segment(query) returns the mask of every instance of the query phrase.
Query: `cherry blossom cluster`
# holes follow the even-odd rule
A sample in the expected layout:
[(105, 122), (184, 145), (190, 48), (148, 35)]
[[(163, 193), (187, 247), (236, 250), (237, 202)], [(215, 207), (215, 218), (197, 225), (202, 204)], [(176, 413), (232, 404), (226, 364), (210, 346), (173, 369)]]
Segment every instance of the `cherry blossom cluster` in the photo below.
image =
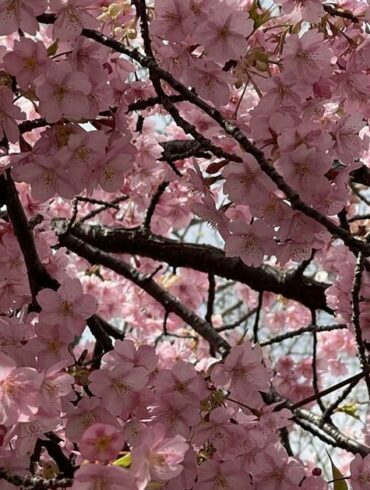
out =
[[(370, 490), (370, 451), (368, 430), (347, 421), (368, 419), (366, 395), (370, 396), (369, 356), (370, 338), (369, 196), (370, 38), (370, 1), (273, 0), (0, 0), (0, 488), (71, 488), (75, 490), (177, 490), (312, 490)], [(332, 470), (304, 446), (304, 430), (336, 451)]]

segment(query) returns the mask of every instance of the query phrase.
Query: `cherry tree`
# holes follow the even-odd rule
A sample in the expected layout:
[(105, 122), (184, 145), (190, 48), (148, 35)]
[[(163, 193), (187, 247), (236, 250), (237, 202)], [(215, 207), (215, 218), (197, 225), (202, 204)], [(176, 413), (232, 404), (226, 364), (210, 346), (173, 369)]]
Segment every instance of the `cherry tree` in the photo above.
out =
[(0, 489), (162, 490), (370, 490), (370, 312), (370, 126), (370, 2), (366, 0), (116, 0), (0, 0)]

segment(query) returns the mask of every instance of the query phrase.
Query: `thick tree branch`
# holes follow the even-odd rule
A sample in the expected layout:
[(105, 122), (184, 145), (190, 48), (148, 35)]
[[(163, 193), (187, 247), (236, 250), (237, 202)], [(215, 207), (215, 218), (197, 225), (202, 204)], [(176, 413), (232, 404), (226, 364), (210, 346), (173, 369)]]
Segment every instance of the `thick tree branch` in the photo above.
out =
[[(256, 268), (247, 266), (239, 258), (226, 257), (222, 250), (208, 245), (188, 244), (180, 243), (138, 230), (132, 231), (120, 228), (110, 228), (76, 223), (71, 231), (72, 234), (104, 252), (113, 253), (127, 253), (146, 257), (169, 264), (174, 267), (186, 267), (228, 279), (234, 280), (247, 285), (256, 291), (270, 291), (296, 301), (311, 309), (320, 309), (332, 313), (326, 303), (325, 290), (329, 285), (311, 280), (303, 276), (295, 277), (268, 266), (263, 266)], [(54, 220), (54, 229), (58, 235), (65, 232), (66, 220)]]
[(230, 348), (229, 344), (223, 339), (209, 323), (205, 321), (176, 298), (171, 295), (155, 282), (153, 278), (142, 274), (128, 264), (109, 255), (90, 245), (79, 238), (71, 234), (61, 234), (59, 237), (61, 244), (73, 252), (84, 258), (93, 264), (99, 264), (110, 269), (129, 280), (138, 286), (160, 303), (168, 313), (174, 313), (181, 318), (197, 332), (201, 336), (208, 341), (211, 347), (216, 351), (223, 355), (227, 354)]
[[(330, 424), (328, 423), (322, 423), (322, 418), (319, 416), (307, 410), (303, 409), (299, 409), (295, 411), (296, 417), (301, 420), (306, 420), (315, 427), (319, 431), (323, 431), (325, 435), (331, 437), (335, 442), (335, 446), (346, 450), (355, 454), (360, 454), (364, 457), (370, 453), (370, 448), (350, 437), (342, 433)], [(297, 419), (294, 420), (297, 422)]]
[[(46, 288), (57, 290), (60, 285), (58, 281), (51, 277), (40, 260), (35, 244), (33, 233), (30, 227), (22, 205), (20, 201), (16, 187), (8, 172), (6, 177), (0, 175), (0, 194), (4, 195), (10, 221), (12, 225), (24, 258), (33, 301), (33, 308), (38, 311), (39, 307), (36, 300), (36, 295), (41, 289)], [(87, 321), (97, 341), (101, 342), (105, 349), (109, 350), (113, 348), (111, 340), (102, 325), (98, 316), (93, 316)]]
[(4, 469), (0, 469), (0, 480), (4, 480), (13, 485), (17, 487), (21, 487), (25, 489), (34, 490), (47, 490), (64, 488), (71, 487), (73, 483), (73, 479), (69, 478), (64, 478), (44, 479), (39, 477), (27, 476), (23, 476), (12, 474)]

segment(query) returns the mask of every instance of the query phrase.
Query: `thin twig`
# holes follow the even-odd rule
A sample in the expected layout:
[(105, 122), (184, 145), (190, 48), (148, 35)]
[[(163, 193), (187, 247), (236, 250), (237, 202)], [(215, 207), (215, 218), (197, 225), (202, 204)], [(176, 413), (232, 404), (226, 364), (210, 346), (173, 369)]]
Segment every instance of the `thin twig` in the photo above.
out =
[(349, 395), (357, 385), (361, 379), (360, 377), (360, 379), (356, 379), (349, 384), (343, 391), (340, 395), (332, 404), (328, 406), (322, 417), (323, 422), (325, 422), (329, 421), (332, 415), (340, 405)]
[(343, 387), (360, 380), (368, 375), (370, 371), (370, 367), (367, 371), (362, 371), (328, 388), (323, 390), (318, 393), (305, 398), (289, 406), (289, 409), (295, 410), (304, 406), (308, 404), (332, 393)]
[(154, 214), (156, 207), (158, 204), (162, 195), (165, 191), (167, 188), (169, 184), (169, 182), (165, 181), (163, 181), (158, 187), (152, 198), (148, 208), (147, 211), (144, 221), (143, 225), (143, 229), (149, 231), (152, 218)]
[(337, 324), (339, 325), (320, 326), (312, 325), (288, 332), (285, 333), (268, 340), (260, 342), (260, 344), (262, 347), (282, 342), (283, 341), (291, 339), (306, 333), (309, 333), (314, 331), (319, 332), (327, 332), (335, 330), (343, 329), (347, 329), (347, 325), (343, 324)]
[(258, 336), (258, 332), (260, 316), (263, 302), (263, 297), (264, 291), (260, 291), (258, 295), (258, 302), (257, 306), (255, 319), (253, 327), (253, 341), (256, 345), (259, 341)]
[[(312, 332), (313, 341), (312, 358), (312, 368), (313, 386), (315, 395), (319, 394), (319, 384), (317, 366), (317, 355), (318, 343), (317, 330), (314, 328)], [(322, 398), (318, 396), (317, 401), (320, 408), (323, 413), (326, 411), (326, 408), (321, 399)], [(316, 313), (313, 309), (311, 312), (312, 325), (316, 326)]]

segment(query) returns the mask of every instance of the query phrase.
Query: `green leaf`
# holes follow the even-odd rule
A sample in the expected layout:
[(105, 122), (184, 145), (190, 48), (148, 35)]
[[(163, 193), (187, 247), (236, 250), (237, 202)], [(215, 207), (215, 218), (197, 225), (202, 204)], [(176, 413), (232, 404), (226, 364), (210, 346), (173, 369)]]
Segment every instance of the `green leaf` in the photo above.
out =
[(131, 453), (129, 452), (125, 454), (125, 455), (118, 459), (113, 462), (112, 464), (118, 466), (125, 468), (128, 468), (131, 464), (132, 460)]
[(343, 475), (335, 465), (329, 453), (327, 452), (329, 458), (331, 463), (333, 479), (334, 490), (348, 490), (348, 486), (346, 480), (345, 480)]
[(336, 409), (336, 412), (340, 412), (350, 416), (358, 420), (360, 420), (360, 418), (358, 414), (358, 407), (357, 403), (353, 402), (354, 403), (348, 403), (344, 405), (340, 406)]
[(48, 56), (55, 56), (56, 52), (57, 54), (58, 46), (59, 42), (58, 39), (52, 43), (47, 49), (47, 52)]

